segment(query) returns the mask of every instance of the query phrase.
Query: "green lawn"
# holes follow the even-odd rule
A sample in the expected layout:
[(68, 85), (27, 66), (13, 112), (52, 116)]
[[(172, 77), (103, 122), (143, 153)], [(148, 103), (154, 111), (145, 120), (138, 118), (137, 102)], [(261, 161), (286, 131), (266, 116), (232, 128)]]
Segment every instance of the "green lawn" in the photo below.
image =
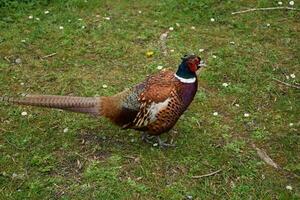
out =
[[(207, 0), (197, 1), (190, 0), (140, 1), (59, 0), (49, 1), (28, 0), (18, 4), (16, 0), (1, 0), (0, 8), (0, 95), (16, 96), (23, 93), (89, 96), (114, 94), (143, 80), (146, 75), (158, 72), (159, 65), (176, 69), (182, 55), (193, 51), (206, 61), (208, 67), (199, 73), (199, 90), (192, 104), (170, 133), (164, 135), (164, 139), (173, 140), (177, 147), (164, 150), (141, 142), (138, 131), (122, 130), (103, 119), (95, 119), (84, 115), (37, 108), (0, 104), (0, 199), (164, 199), (300, 199), (300, 111), (300, 90), (275, 82), (275, 78), (295, 86), (300, 80), (300, 12), (284, 10), (261, 11), (232, 15), (232, 12), (249, 8), (278, 6), (277, 1), (260, 0), (226, 1)], [(260, 158), (254, 145), (265, 152), (280, 168), (275, 169)], [(171, 27), (175, 28), (169, 34), (166, 42), (168, 53), (164, 56), (159, 36)], [(222, 169), (219, 173), (197, 179), (191, 177), (210, 173)], [(150, 59), (145, 55), (150, 50), (155, 54)], [(295, 1), (294, 8), (300, 8), (300, 1)], [(288, 6), (288, 1), (283, 1), (284, 6)], [(26, 117), (20, 114), (27, 111)]]

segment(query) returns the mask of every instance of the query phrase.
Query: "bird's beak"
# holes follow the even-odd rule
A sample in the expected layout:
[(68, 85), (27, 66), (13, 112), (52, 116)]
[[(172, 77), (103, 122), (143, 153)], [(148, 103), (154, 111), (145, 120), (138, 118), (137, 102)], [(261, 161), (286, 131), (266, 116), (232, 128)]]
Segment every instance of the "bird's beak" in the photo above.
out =
[(205, 67), (206, 65), (203, 60), (201, 60), (198, 66), (200, 68), (201, 67)]

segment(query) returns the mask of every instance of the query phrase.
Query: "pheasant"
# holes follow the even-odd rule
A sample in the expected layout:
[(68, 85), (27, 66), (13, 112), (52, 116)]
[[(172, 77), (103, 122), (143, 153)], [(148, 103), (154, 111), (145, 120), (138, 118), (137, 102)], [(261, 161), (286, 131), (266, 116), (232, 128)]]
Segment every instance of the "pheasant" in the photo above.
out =
[(31, 95), (24, 97), (16, 98), (0, 97), (0, 101), (16, 104), (62, 109), (68, 111), (90, 114), (97, 117), (102, 116), (107, 118), (115, 124), (125, 129), (134, 129), (142, 132), (142, 139), (149, 142), (151, 138), (155, 137), (161, 147), (170, 145), (161, 140), (158, 135), (167, 132), (172, 128), (183, 113), (191, 103), (197, 91), (197, 79), (196, 72), (200, 67), (205, 66), (204, 62), (198, 56), (190, 55), (182, 58), (181, 62), (176, 73), (170, 70), (163, 70), (158, 73), (147, 78), (142, 82), (129, 89), (123, 91), (112, 96), (88, 97), (63, 96), (49, 95)]

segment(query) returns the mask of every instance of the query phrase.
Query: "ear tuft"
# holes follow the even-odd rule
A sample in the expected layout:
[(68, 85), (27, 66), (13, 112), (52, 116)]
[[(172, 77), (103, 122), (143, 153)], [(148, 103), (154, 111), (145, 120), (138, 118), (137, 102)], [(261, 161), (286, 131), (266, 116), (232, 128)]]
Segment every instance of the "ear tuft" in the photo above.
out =
[(187, 54), (186, 54), (180, 59), (185, 60), (187, 58)]

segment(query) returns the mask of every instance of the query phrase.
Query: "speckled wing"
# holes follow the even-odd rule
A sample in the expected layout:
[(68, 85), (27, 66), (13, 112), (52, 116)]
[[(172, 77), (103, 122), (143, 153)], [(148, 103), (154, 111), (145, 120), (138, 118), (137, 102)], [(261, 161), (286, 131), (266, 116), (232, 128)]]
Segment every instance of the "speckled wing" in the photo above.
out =
[(167, 70), (163, 71), (162, 71), (158, 74), (150, 77), (146, 80), (145, 89), (140, 95), (140, 99), (142, 102), (146, 100), (147, 101), (156, 102), (154, 103), (162, 102), (169, 98), (172, 91), (172, 90), (176, 90), (176, 84), (179, 82), (175, 79), (174, 72)]
[(150, 127), (150, 125), (154, 123), (163, 112), (168, 110), (171, 103), (172, 105), (175, 99), (180, 100), (177, 97), (177, 86), (178, 82), (174, 76), (174, 72), (170, 71), (163, 71), (156, 75), (150, 77), (143, 83), (145, 84), (143, 92), (140, 93), (138, 100), (140, 104), (139, 112), (137, 114), (132, 124), (132, 128), (148, 131)]

